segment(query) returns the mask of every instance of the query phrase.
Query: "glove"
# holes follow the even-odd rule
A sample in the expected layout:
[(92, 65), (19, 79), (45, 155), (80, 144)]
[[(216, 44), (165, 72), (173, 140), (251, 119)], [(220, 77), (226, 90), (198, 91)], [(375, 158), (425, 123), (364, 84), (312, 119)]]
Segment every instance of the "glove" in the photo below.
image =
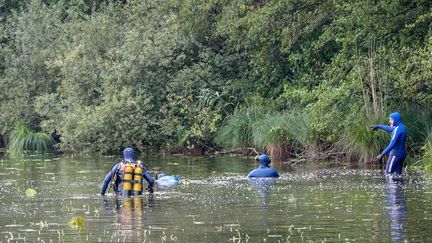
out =
[(372, 131), (376, 131), (378, 128), (378, 126), (374, 125), (369, 127)]
[(377, 162), (381, 160), (383, 156), (380, 154), (381, 155), (377, 156), (375, 160), (377, 161)]
[(146, 188), (149, 193), (153, 193), (154, 191), (152, 186), (148, 185), (147, 188)]

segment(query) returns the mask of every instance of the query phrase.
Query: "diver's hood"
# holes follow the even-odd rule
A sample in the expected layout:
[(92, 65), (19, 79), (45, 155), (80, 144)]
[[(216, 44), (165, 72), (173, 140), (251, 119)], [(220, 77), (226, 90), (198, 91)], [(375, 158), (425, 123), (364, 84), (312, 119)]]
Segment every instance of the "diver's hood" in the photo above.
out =
[(136, 155), (134, 149), (130, 148), (126, 148), (123, 152), (124, 158), (124, 160), (128, 161), (132, 161), (134, 160)]
[(391, 120), (392, 118), (394, 122), (393, 126), (398, 126), (400, 124), (401, 120), (401, 115), (397, 112), (393, 113), (390, 116)]
[(265, 154), (263, 154), (259, 156), (257, 160), (261, 163), (259, 164), (266, 167), (269, 167), (269, 165), (271, 162), (271, 161), (270, 157)]

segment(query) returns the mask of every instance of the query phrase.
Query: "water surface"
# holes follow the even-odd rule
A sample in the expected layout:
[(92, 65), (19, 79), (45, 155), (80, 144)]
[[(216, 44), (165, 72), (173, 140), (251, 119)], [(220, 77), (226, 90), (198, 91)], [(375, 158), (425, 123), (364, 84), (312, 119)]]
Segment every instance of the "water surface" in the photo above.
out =
[[(304, 242), (404, 242), (432, 242), (432, 237), (432, 182), (422, 174), (411, 172), (406, 174), (403, 180), (393, 180), (383, 175), (381, 169), (373, 167), (336, 166), (332, 164), (309, 163), (292, 166), (281, 164), (276, 165), (282, 177), (276, 180), (250, 181), (244, 176), (258, 165), (252, 158), (225, 157), (207, 157), (195, 158), (179, 156), (143, 158), (149, 170), (159, 168), (168, 175), (180, 175), (182, 183), (174, 188), (157, 191), (152, 195), (128, 198), (120, 198), (110, 193), (105, 196), (98, 195), (102, 180), (113, 164), (114, 159), (109, 157), (96, 159), (67, 157), (53, 158), (0, 159), (0, 242), (16, 241), (93, 242)], [(69, 226), (67, 222), (78, 215), (85, 218), (84, 226), (80, 228)], [(24, 191), (31, 187), (39, 193), (33, 197), (27, 197)]]

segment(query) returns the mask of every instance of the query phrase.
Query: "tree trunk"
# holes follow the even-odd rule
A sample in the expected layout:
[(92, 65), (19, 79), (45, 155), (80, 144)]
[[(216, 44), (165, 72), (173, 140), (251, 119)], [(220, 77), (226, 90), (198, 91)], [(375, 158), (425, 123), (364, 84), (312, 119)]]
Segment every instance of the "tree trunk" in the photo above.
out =
[(378, 114), (378, 102), (377, 97), (375, 84), (376, 82), (376, 77), (374, 60), (375, 42), (375, 41), (372, 37), (369, 41), (368, 59), (369, 63), (369, 74), (370, 88), (372, 100), (372, 114), (375, 116), (379, 115)]

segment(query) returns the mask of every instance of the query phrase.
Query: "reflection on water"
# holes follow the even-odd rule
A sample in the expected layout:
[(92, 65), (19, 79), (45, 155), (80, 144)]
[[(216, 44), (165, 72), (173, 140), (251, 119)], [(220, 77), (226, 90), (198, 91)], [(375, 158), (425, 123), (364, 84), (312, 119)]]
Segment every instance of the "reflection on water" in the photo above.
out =
[(261, 205), (264, 207), (268, 207), (269, 205), (271, 193), (272, 193), (274, 189), (273, 187), (276, 182), (279, 179), (275, 178), (266, 178), (252, 177), (248, 177), (248, 181), (252, 187), (253, 188), (257, 191), (259, 196), (261, 200)]
[(143, 223), (144, 219), (150, 210), (153, 205), (154, 198), (152, 194), (147, 196), (121, 197), (115, 197), (109, 198), (105, 196), (101, 196), (102, 205), (104, 210), (106, 214), (111, 215), (111, 217), (115, 219), (115, 224), (118, 225), (117, 232), (113, 233), (116, 235), (120, 235), (124, 236), (124, 240), (144, 240), (145, 235), (140, 233), (145, 231), (145, 226)]
[(407, 204), (405, 199), (404, 190), (404, 183), (402, 178), (394, 179), (391, 175), (387, 175), (386, 178), (387, 184), (384, 197), (386, 205), (387, 214), (389, 218), (390, 222), (390, 226), (391, 236), (392, 242), (403, 242), (406, 240), (407, 220)]
[[(291, 167), (283, 164), (277, 165), (281, 178), (266, 180), (248, 180), (247, 173), (257, 165), (253, 159), (230, 157), (196, 158), (182, 157), (143, 158), (148, 169), (161, 168), (168, 174), (181, 176), (186, 181), (169, 190), (160, 190), (151, 195), (126, 198), (117, 197), (111, 193), (104, 196), (99, 195), (100, 187), (106, 172), (114, 163), (109, 157), (96, 160), (74, 158), (11, 160), (3, 158), (0, 162), (0, 242), (30, 241), (35, 242), (219, 242), (386, 242), (394, 241), (432, 242), (432, 218), (432, 182), (425, 180), (423, 174), (406, 173), (404, 181), (386, 180), (379, 170), (364, 168), (338, 167), (321, 164), (301, 164)], [(85, 218), (84, 226), (80, 231), (66, 223), (76, 216)], [(26, 196), (25, 191), (30, 187), (38, 193), (31, 197)]]

